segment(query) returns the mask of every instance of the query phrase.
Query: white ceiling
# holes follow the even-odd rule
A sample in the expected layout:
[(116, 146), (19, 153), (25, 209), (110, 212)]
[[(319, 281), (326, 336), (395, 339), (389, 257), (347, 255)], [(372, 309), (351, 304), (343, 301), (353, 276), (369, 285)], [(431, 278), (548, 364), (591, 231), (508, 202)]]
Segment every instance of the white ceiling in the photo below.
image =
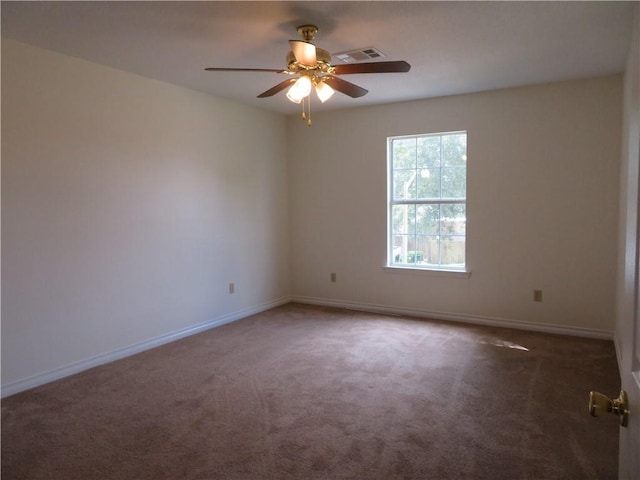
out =
[(405, 60), (413, 66), (409, 73), (348, 75), (343, 78), (370, 90), (366, 96), (354, 100), (338, 93), (325, 104), (312, 103), (315, 111), (391, 102), (618, 73), (623, 70), (631, 36), (633, 2), (311, 2), (209, 2), (12, 2), (2, 1), (2, 36), (156, 79), (282, 113), (298, 113), (300, 107), (288, 101), (283, 92), (271, 98), (259, 99), (255, 96), (285, 79), (277, 73), (205, 72), (204, 67), (284, 68), (289, 39), (297, 39), (296, 27), (310, 22), (320, 28), (314, 44), (333, 53), (373, 46), (386, 54), (385, 60)]

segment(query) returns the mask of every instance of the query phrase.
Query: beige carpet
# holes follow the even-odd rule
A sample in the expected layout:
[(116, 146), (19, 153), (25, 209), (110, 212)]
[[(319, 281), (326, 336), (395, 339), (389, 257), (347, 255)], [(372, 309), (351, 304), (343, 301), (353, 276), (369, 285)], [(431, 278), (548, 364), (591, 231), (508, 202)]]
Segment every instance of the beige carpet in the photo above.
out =
[(593, 388), (615, 397), (620, 390), (612, 342), (404, 318), (290, 304), (2, 400), (2, 479), (126, 480), (205, 479), (617, 479), (617, 418), (591, 418), (587, 411), (588, 391)]

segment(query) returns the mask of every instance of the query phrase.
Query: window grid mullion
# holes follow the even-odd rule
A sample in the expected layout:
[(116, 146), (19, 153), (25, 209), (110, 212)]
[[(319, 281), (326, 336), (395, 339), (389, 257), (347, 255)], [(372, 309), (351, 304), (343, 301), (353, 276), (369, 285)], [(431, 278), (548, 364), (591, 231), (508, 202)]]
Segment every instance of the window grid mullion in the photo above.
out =
[(441, 199), (442, 197), (442, 165), (443, 161), (442, 154), (443, 149), (442, 146), (442, 136), (440, 136), (439, 139), (439, 166), (438, 164), (439, 172), (439, 193)]
[(425, 205), (448, 204), (465, 204), (467, 199), (461, 198), (457, 198), (455, 199), (407, 199), (391, 200), (390, 205), (420, 205), (427, 204)]

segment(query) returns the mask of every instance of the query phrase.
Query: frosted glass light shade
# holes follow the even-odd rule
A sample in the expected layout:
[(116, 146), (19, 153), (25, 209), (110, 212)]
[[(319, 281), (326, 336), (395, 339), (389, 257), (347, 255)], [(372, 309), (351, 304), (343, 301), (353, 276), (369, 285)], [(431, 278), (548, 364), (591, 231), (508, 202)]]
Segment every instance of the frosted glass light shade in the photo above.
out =
[(300, 103), (303, 98), (309, 95), (311, 89), (312, 83), (309, 77), (303, 75), (298, 79), (288, 91), (286, 96), (290, 100), (295, 103)]
[(335, 90), (325, 83), (321, 82), (316, 85), (315, 89), (318, 97), (322, 103), (329, 99), (335, 92)]

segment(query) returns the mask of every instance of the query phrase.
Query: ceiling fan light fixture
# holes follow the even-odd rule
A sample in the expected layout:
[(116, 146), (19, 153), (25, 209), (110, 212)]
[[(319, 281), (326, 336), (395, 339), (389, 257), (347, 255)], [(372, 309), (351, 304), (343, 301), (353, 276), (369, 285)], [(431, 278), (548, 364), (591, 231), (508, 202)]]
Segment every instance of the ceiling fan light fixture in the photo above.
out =
[(331, 97), (335, 92), (335, 90), (325, 83), (321, 81), (315, 87), (316, 93), (321, 102), (323, 103)]
[(306, 97), (310, 94), (311, 90), (312, 83), (310, 78), (306, 75), (302, 75), (293, 85), (288, 91), (286, 95), (289, 100), (295, 103), (300, 103), (302, 99)]

